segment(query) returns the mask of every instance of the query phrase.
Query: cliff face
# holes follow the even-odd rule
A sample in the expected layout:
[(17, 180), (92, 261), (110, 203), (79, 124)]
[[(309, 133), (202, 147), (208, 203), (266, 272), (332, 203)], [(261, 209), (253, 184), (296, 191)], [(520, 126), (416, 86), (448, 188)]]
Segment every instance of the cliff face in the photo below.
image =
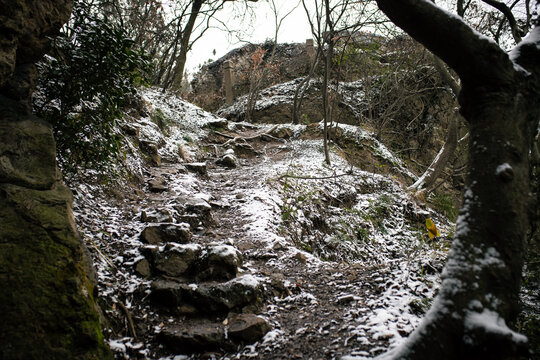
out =
[[(273, 63), (269, 63), (273, 46), (271, 41), (260, 45), (250, 44), (231, 51), (221, 58), (203, 66), (195, 76), (191, 84), (193, 90), (189, 95), (189, 99), (206, 110), (215, 111), (225, 103), (223, 83), (223, 68), (225, 60), (230, 62), (234, 76), (234, 96), (237, 97), (249, 93), (250, 89), (251, 74), (254, 70), (266, 67), (266, 76), (262, 84), (262, 88), (283, 82), (289, 81), (308, 74), (310, 65), (310, 59), (305, 44), (279, 44), (276, 48)], [(260, 50), (263, 54), (262, 63), (254, 66), (254, 57)]]
[(30, 101), (36, 78), (35, 63), (47, 51), (48, 41), (47, 36), (53, 35), (69, 18), (72, 4), (71, 0), (0, 0), (0, 246), (0, 312), (2, 316), (0, 327), (0, 359), (95, 359), (110, 358), (110, 352), (104, 344), (100, 323), (99, 310), (95, 302), (95, 282), (93, 272), (75, 226), (72, 211), (72, 193), (62, 182), (55, 160), (55, 144), (51, 126), (31, 114)]

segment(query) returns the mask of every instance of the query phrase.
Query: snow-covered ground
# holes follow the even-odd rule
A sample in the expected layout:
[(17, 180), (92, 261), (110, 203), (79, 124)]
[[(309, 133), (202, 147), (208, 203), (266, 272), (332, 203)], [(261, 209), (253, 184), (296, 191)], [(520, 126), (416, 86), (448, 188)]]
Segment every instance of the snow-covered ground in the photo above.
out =
[[(168, 354), (154, 337), (161, 324), (178, 320), (161, 314), (147, 302), (151, 282), (133, 270), (143, 257), (140, 233), (147, 224), (141, 221), (142, 213), (156, 213), (156, 222), (178, 222), (178, 198), (189, 198), (210, 205), (217, 225), (195, 229), (193, 242), (208, 243), (211, 232), (218, 235), (211, 242), (236, 246), (243, 252), (244, 264), (241, 271), (263, 282), (267, 290), (282, 288), (284, 292), (266, 296), (261, 314), (274, 327), (260, 342), (239, 348), (237, 352), (220, 352), (215, 357), (231, 358), (291, 358), (295, 355), (330, 358), (348, 355), (353, 358), (369, 358), (398, 345), (418, 324), (436, 293), (453, 225), (442, 216), (416, 202), (405, 190), (404, 185), (391, 176), (367, 172), (350, 165), (335, 148), (331, 153), (331, 166), (324, 163), (321, 139), (303, 138), (306, 126), (280, 125), (290, 128), (293, 135), (289, 140), (250, 141), (258, 155), (244, 158), (237, 153), (239, 166), (233, 169), (222, 168), (214, 162), (229, 148), (235, 150), (235, 141), (224, 147), (207, 137), (213, 133), (208, 125), (223, 120), (173, 96), (149, 88), (142, 93), (153, 114), (159, 113), (168, 120), (167, 131), (160, 130), (150, 116), (131, 120), (139, 130), (139, 139), (157, 144), (164, 163), (161, 167), (151, 166), (141, 158), (136, 139), (126, 137), (127, 166), (146, 181), (159, 176), (166, 180), (167, 191), (153, 194), (143, 182), (142, 187), (121, 185), (116, 189), (122, 196), (111, 196), (111, 187), (90, 182), (75, 182), (75, 215), (84, 239), (93, 256), (98, 274), (100, 295), (107, 315), (114, 319), (107, 339), (118, 358), (178, 359), (189, 358), (186, 354)], [(350, 125), (340, 125), (346, 136), (368, 145), (376, 157), (386, 159), (397, 173), (414, 180), (404, 163), (367, 131)], [(219, 130), (233, 137), (251, 137), (271, 129), (272, 125), (230, 124)], [(156, 331), (139, 334), (137, 339), (128, 332), (127, 312), (136, 324), (152, 323)], [(424, 223), (428, 217), (434, 220), (442, 235), (439, 240), (429, 241)], [(207, 164), (208, 177), (184, 170), (188, 161)]]

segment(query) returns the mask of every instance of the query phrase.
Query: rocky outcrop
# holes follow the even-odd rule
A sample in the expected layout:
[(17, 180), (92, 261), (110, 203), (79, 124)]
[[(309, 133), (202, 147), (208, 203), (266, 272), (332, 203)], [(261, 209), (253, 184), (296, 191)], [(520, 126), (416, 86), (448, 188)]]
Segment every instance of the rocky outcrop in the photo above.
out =
[[(263, 44), (249, 44), (231, 51), (220, 59), (203, 66), (192, 82), (192, 92), (190, 96), (192, 101), (206, 110), (215, 111), (225, 103), (225, 91), (223, 87), (223, 69), (225, 61), (230, 61), (234, 78), (233, 90), (235, 98), (248, 93), (250, 88), (250, 74), (253, 69), (253, 55), (262, 48), (264, 54), (261, 66), (266, 66), (271, 57), (273, 42), (267, 42)], [(271, 70), (267, 80), (263, 84), (262, 88), (278, 83), (294, 79), (309, 73), (310, 59), (305, 44), (278, 44), (275, 52), (274, 63), (270, 64)]]
[(98, 308), (95, 301), (95, 276), (74, 223), (71, 191), (63, 184), (56, 166), (55, 147), (51, 126), (30, 114), (30, 98), (36, 79), (34, 63), (44, 54), (49, 43), (47, 36), (53, 35), (69, 17), (73, 1), (65, 0), (0, 0), (0, 112), (0, 218), (2, 222), (0, 229), (0, 310), (2, 317), (0, 327), (0, 359), (107, 359), (112, 357), (104, 343)]

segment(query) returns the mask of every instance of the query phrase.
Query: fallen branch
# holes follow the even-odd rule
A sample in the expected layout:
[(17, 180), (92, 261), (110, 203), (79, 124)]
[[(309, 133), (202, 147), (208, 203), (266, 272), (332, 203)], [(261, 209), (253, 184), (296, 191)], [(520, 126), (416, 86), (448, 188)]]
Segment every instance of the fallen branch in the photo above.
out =
[(137, 335), (135, 329), (133, 320), (130, 312), (124, 304), (119, 300), (118, 299), (118, 304), (122, 310), (124, 312), (128, 322), (128, 328), (130, 332), (132, 337), (136, 339), (137, 337)]
[(275, 125), (270, 129), (264, 132), (256, 134), (257, 135), (247, 136), (234, 136), (230, 135), (217, 131), (213, 130), (215, 131), (213, 132), (223, 137), (230, 139), (221, 145), (222, 146), (226, 146), (230, 144), (230, 143), (234, 143), (238, 141), (245, 141), (252, 140), (266, 136), (274, 140), (279, 141), (285, 141), (282, 139), (280, 139), (270, 135), (274, 130), (278, 128), (279, 125)]
[(345, 173), (321, 177), (305, 176), (301, 176), (285, 174), (278, 177), (278, 179), (289, 178), (301, 179), (310, 180), (323, 180), (328, 179), (337, 178), (345, 176), (353, 176), (355, 175), (353, 171), (354, 170), (349, 170), (349, 171)]
[(82, 236), (86, 239), (91, 242), (91, 243), (94, 247), (98, 253), (105, 261), (109, 266), (115, 270), (117, 270), (116, 266), (113, 263), (108, 256), (103, 253), (98, 246), (94, 241), (94, 240), (85, 234), (82, 234)]

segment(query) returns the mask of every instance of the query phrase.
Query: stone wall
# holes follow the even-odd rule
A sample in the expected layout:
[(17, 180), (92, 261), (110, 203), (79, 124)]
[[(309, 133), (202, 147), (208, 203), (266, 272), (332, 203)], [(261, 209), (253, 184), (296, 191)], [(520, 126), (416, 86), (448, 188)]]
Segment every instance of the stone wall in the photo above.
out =
[(71, 191), (63, 184), (56, 164), (54, 139), (51, 126), (31, 114), (31, 96), (36, 79), (35, 62), (43, 56), (48, 46), (47, 36), (53, 35), (70, 16), (72, 0), (0, 0), (0, 241), (0, 337), (0, 359), (110, 359), (112, 355), (104, 343), (100, 322), (100, 313), (95, 300), (95, 275), (76, 228), (73, 216)]

